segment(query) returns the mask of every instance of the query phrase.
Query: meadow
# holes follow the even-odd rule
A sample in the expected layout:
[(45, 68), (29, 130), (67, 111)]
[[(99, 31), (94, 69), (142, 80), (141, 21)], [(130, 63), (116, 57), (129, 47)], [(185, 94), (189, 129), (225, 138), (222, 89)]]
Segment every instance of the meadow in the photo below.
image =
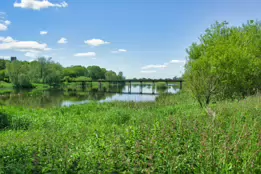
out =
[(203, 109), (186, 91), (174, 95), (162, 95), (158, 97), (156, 102), (148, 102), (140, 103), (130, 102), (92, 103), (85, 105), (48, 109), (35, 109), (1, 106), (0, 125), (0, 173), (261, 173), (261, 167), (261, 101), (260, 94), (238, 101), (224, 101), (209, 105), (208, 109)]

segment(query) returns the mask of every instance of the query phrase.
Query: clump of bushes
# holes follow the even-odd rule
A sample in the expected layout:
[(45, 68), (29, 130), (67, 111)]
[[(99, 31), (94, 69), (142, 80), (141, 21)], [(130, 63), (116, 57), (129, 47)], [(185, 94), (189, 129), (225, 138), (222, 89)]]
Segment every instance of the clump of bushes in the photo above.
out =
[(0, 131), (3, 130), (9, 129), (18, 130), (27, 130), (30, 124), (30, 123), (25, 117), (13, 116), (3, 113), (0, 112)]

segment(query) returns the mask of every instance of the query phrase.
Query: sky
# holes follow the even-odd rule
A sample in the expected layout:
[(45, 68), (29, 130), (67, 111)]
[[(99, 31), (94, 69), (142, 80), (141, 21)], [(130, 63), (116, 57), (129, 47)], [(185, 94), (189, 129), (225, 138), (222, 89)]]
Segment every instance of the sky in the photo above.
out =
[(64, 66), (79, 65), (86, 66), (97, 65), (116, 72), (122, 71), (127, 78), (137, 77), (154, 78), (172, 78), (183, 74), (187, 55), (186, 50), (193, 42), (197, 42), (200, 35), (212, 24), (216, 21), (227, 21), (232, 25), (238, 26), (252, 19), (257, 21), (261, 16), (261, 0), (0, 0), (0, 57), (7, 59), (11, 56), (16, 56), (18, 60), (23, 60), (30, 61), (42, 56), (48, 57)]

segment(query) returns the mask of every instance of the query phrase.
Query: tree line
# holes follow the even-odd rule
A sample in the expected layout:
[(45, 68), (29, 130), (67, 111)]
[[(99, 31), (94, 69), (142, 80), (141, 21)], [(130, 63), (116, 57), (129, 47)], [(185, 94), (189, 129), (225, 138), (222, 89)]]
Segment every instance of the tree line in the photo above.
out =
[(193, 95), (198, 101), (202, 107), (206, 106), (212, 101), (232, 99), (232, 100), (246, 97), (246, 96), (255, 94), (259, 90), (261, 89), (261, 23), (258, 21), (249, 21), (245, 24), (239, 27), (231, 26), (226, 21), (221, 23), (217, 22), (207, 29), (204, 34), (200, 36), (198, 43), (194, 43), (187, 49), (188, 57), (188, 62), (185, 69), (185, 80), (189, 90), (191, 91)]
[(59, 84), (63, 81), (72, 80), (77, 80), (81, 81), (86, 80), (121, 80), (125, 79), (122, 72), (117, 73), (113, 71), (102, 68), (98, 66), (91, 66), (85, 67), (80, 65), (76, 66), (64, 67), (58, 63), (51, 60), (51, 58), (45, 58), (43, 57), (31, 62), (24, 61), (20, 61), (16, 60), (11, 62), (11, 61), (0, 59), (0, 81), (5, 81), (10, 82), (16, 87), (32, 87), (32, 83), (42, 83), (51, 85), (55, 84)]

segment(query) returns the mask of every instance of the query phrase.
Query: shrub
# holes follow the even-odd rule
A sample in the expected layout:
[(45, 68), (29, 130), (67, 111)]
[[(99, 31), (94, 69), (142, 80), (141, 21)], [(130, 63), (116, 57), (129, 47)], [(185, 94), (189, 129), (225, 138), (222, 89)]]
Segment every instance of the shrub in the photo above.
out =
[(78, 77), (73, 79), (76, 81), (91, 81), (92, 79), (88, 77), (82, 76)]
[(6, 72), (5, 70), (0, 70), (0, 81), (4, 81)]
[(24, 74), (19, 74), (18, 77), (18, 84), (14, 84), (18, 87), (29, 88), (33, 87), (32, 86), (32, 85), (28, 76)]

